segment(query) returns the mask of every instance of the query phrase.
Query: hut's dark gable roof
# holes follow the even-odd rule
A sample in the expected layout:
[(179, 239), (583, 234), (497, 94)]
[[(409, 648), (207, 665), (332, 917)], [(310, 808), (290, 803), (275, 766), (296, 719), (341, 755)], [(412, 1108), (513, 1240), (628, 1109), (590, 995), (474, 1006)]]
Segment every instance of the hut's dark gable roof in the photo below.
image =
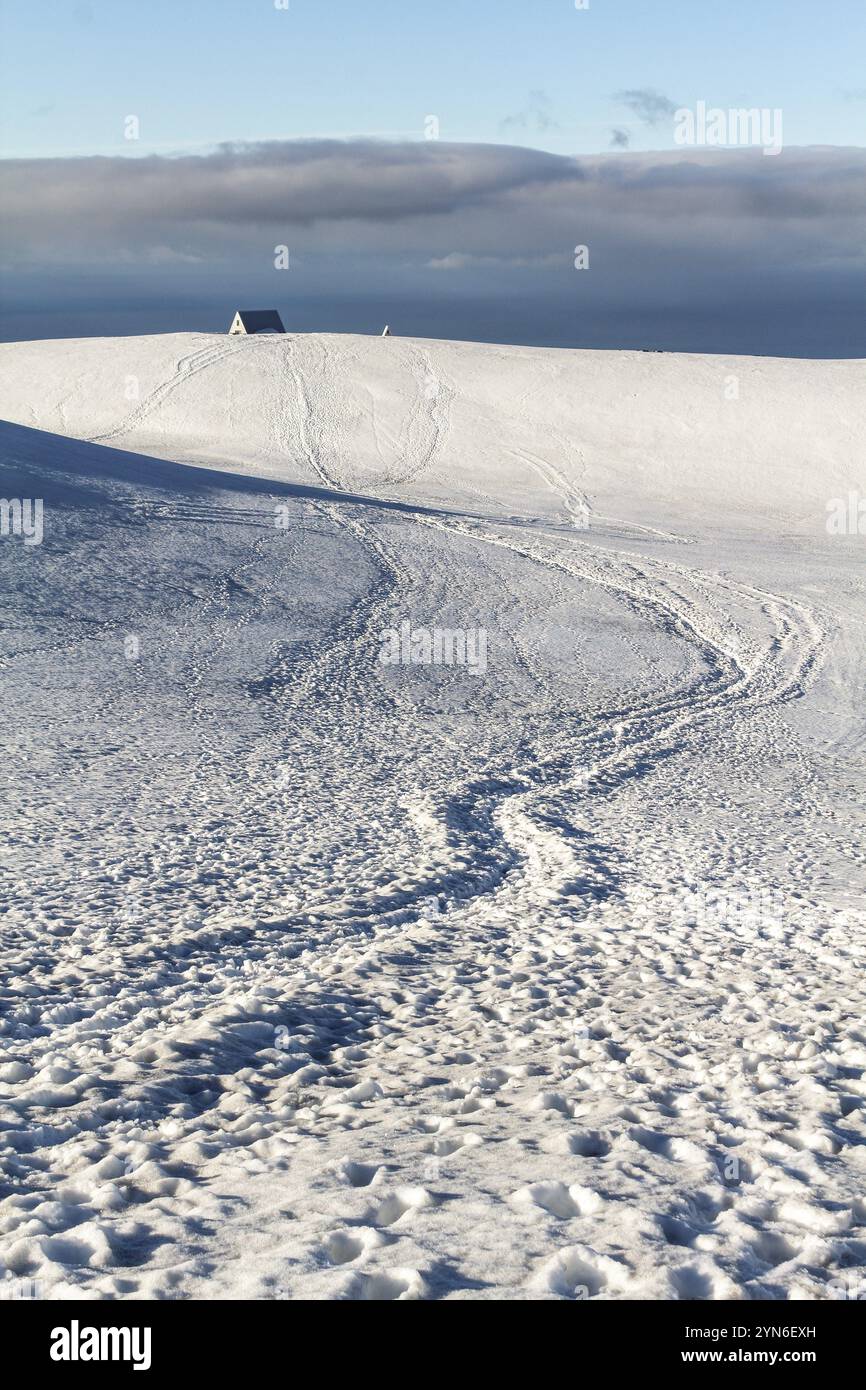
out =
[(258, 332), (267, 330), (284, 333), (285, 330), (279, 314), (276, 310), (239, 310), (238, 314), (247, 332)]

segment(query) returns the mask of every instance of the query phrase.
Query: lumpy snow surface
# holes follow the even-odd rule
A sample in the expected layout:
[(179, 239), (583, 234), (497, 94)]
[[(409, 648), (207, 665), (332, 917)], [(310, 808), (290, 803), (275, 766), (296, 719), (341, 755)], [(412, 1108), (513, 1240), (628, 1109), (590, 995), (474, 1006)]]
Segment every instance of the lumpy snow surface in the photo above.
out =
[(863, 885), (865, 533), (829, 534), (827, 503), (866, 488), (866, 364), (554, 350), (322, 335), (251, 338), (179, 336), (8, 344), (0, 352), (0, 495), (44, 504), (41, 544), (11, 530), (1, 538), (4, 876), (0, 1000), (0, 1278), (33, 1281), (47, 1298), (840, 1298), (866, 1293), (866, 1052)]

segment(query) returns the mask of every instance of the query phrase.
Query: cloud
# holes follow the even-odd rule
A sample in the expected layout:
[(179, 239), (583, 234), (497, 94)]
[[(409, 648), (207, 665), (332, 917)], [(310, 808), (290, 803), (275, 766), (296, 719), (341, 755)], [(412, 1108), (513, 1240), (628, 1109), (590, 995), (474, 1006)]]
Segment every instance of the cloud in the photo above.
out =
[[(738, 285), (788, 276), (803, 286), (817, 284), (823, 274), (860, 273), (866, 253), (866, 150), (789, 148), (770, 162), (757, 150), (686, 150), (641, 154), (628, 151), (578, 158), (520, 147), (438, 142), (307, 141), (224, 147), (207, 155), (0, 161), (3, 214), (0, 250), (5, 268), (42, 274), (52, 266), (86, 266), (179, 277), (180, 285), (228, 283), (244, 274), (274, 275), (274, 246), (289, 245), (292, 265), (283, 293), (322, 291), (343, 297), (382, 284), (411, 296), (438, 271), (440, 281), (470, 290), (499, 276), (501, 286), (545, 293), (560, 274), (569, 293), (622, 303), (682, 301), (717, 284), (719, 300), (727, 305)], [(590, 246), (592, 271), (577, 278), (570, 267), (576, 244)]]
[(453, 252), (444, 257), (430, 259), (427, 263), (427, 268), (438, 271), (456, 271), (463, 270), (472, 263), (472, 257), (457, 252)]
[(223, 146), (206, 156), (99, 157), (0, 161), (6, 234), (35, 235), (50, 225), (54, 239), (82, 228), (99, 240), (108, 232), (137, 241), (154, 229), (168, 226), (207, 229), (259, 224), (300, 226), (346, 220), (385, 222), (416, 216), (440, 215), (483, 204), (540, 183), (548, 187), (580, 180), (580, 169), (562, 157), (521, 147), (424, 142), (399, 143), (323, 140)]
[(653, 126), (659, 125), (664, 119), (672, 118), (678, 108), (678, 104), (651, 88), (625, 90), (615, 94), (614, 99), (627, 107), (644, 123)]
[(550, 113), (550, 99), (542, 89), (530, 92), (527, 105), (524, 109), (505, 118), (500, 123), (500, 128), (507, 129), (517, 127), (532, 130), (537, 133), (542, 133), (553, 128), (558, 128), (559, 124)]
[(628, 132), (622, 128), (613, 128), (611, 132), (611, 139), (610, 143), (611, 147), (615, 148), (628, 149), (630, 142), (630, 137)]
[(551, 253), (539, 256), (484, 256), (451, 251), (446, 257), (433, 258), (427, 262), (427, 268), (437, 271), (461, 271), (472, 268), (488, 267), (499, 268), (531, 268), (538, 269), (561, 268), (572, 261), (572, 253)]
[[(93, 331), (144, 331), (222, 321), (233, 300), (277, 304), (306, 326), (368, 331), (383, 314), (429, 336), (483, 336), (499, 341), (630, 343), (654, 340), (694, 350), (780, 351), (841, 356), (863, 340), (860, 309), (866, 282), (866, 149), (787, 148), (773, 161), (756, 149), (685, 149), (654, 153), (616, 152), (577, 158), (521, 147), (422, 141), (393, 144), (352, 140), (228, 146), (205, 155), (0, 161), (0, 261), (7, 336)], [(576, 273), (573, 248), (588, 245), (591, 270)], [(292, 270), (276, 272), (274, 250), (289, 245)]]

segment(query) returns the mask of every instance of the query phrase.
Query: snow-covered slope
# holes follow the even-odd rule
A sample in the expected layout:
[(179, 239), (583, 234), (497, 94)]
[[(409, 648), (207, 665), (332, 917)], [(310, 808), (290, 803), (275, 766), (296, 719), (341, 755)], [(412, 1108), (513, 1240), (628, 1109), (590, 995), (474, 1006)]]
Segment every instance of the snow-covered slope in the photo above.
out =
[(575, 351), (332, 335), (239, 337), (179, 334), (142, 338), (69, 340), (0, 345), (0, 418), (121, 448), (207, 462), (284, 479), (404, 493), (407, 488), (434, 496), (464, 495), (545, 512), (558, 505), (552, 464), (575, 490), (586, 484), (600, 510), (611, 504), (633, 521), (649, 502), (675, 520), (734, 516), (749, 525), (777, 520), (823, 532), (827, 497), (861, 484), (866, 401), (863, 363), (649, 353)]
[[(0, 366), (0, 495), (44, 501), (44, 540), (0, 539), (7, 841), (0, 1064), (4, 1189), (0, 1261), (51, 1292), (116, 1297), (841, 1297), (856, 1285), (866, 1219), (866, 1032), (863, 1027), (864, 536), (827, 534), (826, 503), (864, 486), (866, 364), (580, 352), (335, 336), (242, 339), (178, 336), (3, 345)], [(426, 658), (435, 628), (461, 633), (473, 664), (382, 663), (407, 622)]]

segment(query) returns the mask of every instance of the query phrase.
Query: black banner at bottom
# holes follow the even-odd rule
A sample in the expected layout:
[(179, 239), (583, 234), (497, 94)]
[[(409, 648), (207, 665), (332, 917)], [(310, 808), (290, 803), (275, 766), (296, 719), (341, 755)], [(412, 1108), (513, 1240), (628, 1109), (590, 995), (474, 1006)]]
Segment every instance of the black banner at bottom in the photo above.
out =
[[(57, 1381), (98, 1379), (106, 1372), (112, 1375), (218, 1374), (224, 1379), (236, 1367), (241, 1374), (291, 1373), (293, 1359), (316, 1338), (326, 1333), (327, 1374), (332, 1375), (344, 1344), (348, 1367), (357, 1372), (365, 1359), (354, 1338), (372, 1331), (369, 1307), (360, 1326), (349, 1304), (272, 1302), (54, 1302), (0, 1300), (0, 1330), (5, 1350), (15, 1349), (19, 1364)], [(476, 1300), (475, 1313), (464, 1305), (456, 1328), (465, 1334), (467, 1316), (492, 1360), (498, 1347), (510, 1356), (522, 1342), (522, 1316), (530, 1316), (532, 1334), (541, 1330), (568, 1337), (569, 1359), (578, 1354), (613, 1376), (631, 1372), (665, 1374), (674, 1369), (699, 1377), (706, 1371), (758, 1368), (770, 1374), (795, 1368), (818, 1371), (823, 1378), (857, 1364), (864, 1333), (864, 1305), (859, 1302), (687, 1302), (657, 1303), (589, 1300), (565, 1307), (535, 1302), (509, 1303), (507, 1324), (492, 1343), (487, 1341), (502, 1305)], [(439, 1314), (419, 1306), (423, 1324), (413, 1323), (409, 1308), (387, 1327), (386, 1332), (443, 1330)], [(335, 1334), (350, 1335), (350, 1343), (334, 1342)], [(383, 1368), (378, 1353), (367, 1369)]]

